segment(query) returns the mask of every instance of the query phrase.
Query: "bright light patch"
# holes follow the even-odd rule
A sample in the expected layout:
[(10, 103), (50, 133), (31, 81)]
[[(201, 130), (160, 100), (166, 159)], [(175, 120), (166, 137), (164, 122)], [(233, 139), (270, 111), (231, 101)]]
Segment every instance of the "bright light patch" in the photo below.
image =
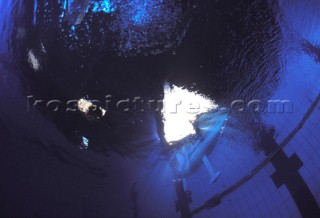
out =
[(82, 139), (82, 143), (80, 147), (80, 149), (88, 149), (89, 145), (89, 139), (83, 136)]
[(105, 116), (107, 111), (104, 109), (92, 103), (92, 101), (91, 101), (83, 98), (79, 100), (77, 104), (79, 111), (83, 113), (89, 118), (89, 117), (93, 118), (100, 119), (100, 118)]
[(28, 55), (28, 60), (30, 64), (35, 71), (38, 71), (40, 68), (40, 63), (39, 61), (32, 50), (29, 50)]
[(194, 128), (193, 123), (199, 115), (207, 112), (218, 107), (218, 105), (211, 100), (202, 95), (198, 94), (195, 92), (191, 92), (186, 89), (181, 88), (176, 86), (170, 86), (167, 82), (164, 86), (164, 107), (163, 111), (164, 125), (165, 140), (170, 144), (176, 141), (180, 140), (189, 135), (195, 134), (196, 132)]
[(93, 3), (93, 7), (92, 12), (98, 12), (102, 11), (106, 13), (109, 13), (115, 11), (114, 7), (112, 7), (110, 0), (104, 0), (102, 1), (97, 1)]
[(91, 107), (94, 107), (94, 105), (92, 104), (93, 103), (85, 99), (80, 99), (78, 102), (78, 109), (82, 112), (86, 114), (88, 114), (89, 111)]

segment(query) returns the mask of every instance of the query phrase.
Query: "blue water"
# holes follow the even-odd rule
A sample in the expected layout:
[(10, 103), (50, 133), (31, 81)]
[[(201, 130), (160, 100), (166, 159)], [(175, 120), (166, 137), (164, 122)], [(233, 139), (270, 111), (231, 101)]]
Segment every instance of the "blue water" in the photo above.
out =
[[(18, 136), (30, 138), (45, 147), (47, 156), (38, 159), (45, 163), (53, 157), (95, 175), (106, 171), (113, 176), (98, 183), (94, 196), (101, 192), (102, 199), (115, 207), (102, 207), (101, 214), (119, 215), (118, 201), (114, 201), (114, 195), (119, 196), (119, 201), (128, 198), (127, 193), (133, 183), (138, 181), (138, 189), (143, 190), (139, 199), (144, 205), (140, 212), (140, 216), (150, 216), (156, 213), (160, 216), (177, 216), (172, 203), (176, 200), (172, 180), (177, 177), (179, 166), (170, 166), (169, 161), (173, 154), (181, 165), (185, 164), (194, 147), (201, 148), (202, 144), (182, 144), (182, 148), (169, 148), (161, 139), (161, 121), (154, 114), (140, 115), (133, 118), (116, 114), (114, 119), (124, 124), (119, 127), (114, 124), (107, 126), (63, 116), (60, 120), (38, 112), (32, 115), (20, 110), (25, 107), (25, 95), (30, 92), (45, 96), (79, 97), (90, 92), (91, 96), (97, 93), (118, 90), (119, 95), (141, 93), (147, 96), (161, 95), (161, 91), (155, 91), (150, 87), (161, 87), (164, 80), (202, 92), (222, 104), (228, 100), (238, 98), (288, 99), (292, 101), (294, 114), (270, 114), (266, 112), (255, 114), (231, 114), (218, 137), (208, 150), (208, 158), (214, 169), (221, 171), (221, 177), (212, 187), (209, 183), (209, 176), (204, 166), (200, 164), (184, 176), (191, 190), (197, 190), (193, 196), (195, 204), (206, 201), (211, 195), (222, 192), (243, 177), (264, 160), (265, 154), (259, 146), (259, 130), (266, 128), (275, 128), (277, 142), (281, 142), (301, 119), (320, 90), (320, 51), (320, 16), (320, 4), (317, 0), (305, 1), (280, 1), (267, 12), (261, 12), (258, 4), (236, 5), (236, 9), (244, 13), (237, 15), (230, 6), (222, 8), (223, 3), (214, 3), (218, 10), (190, 22), (188, 10), (184, 10), (182, 4), (164, 0), (137, 0), (69, 1), (65, 0), (49, 1), (10, 1), (0, 0), (0, 52), (1, 56), (0, 87), (0, 117), (10, 128), (19, 132)], [(71, 139), (66, 139), (72, 128), (88, 133), (79, 136), (80, 143), (84, 136), (88, 141), (89, 149), (79, 150)], [(29, 66), (27, 54), (29, 49), (33, 50), (43, 70), (36, 74)], [(37, 154), (37, 147), (20, 146), (23, 151), (20, 156)], [(127, 203), (121, 215), (129, 217), (132, 204)], [(202, 122), (209, 129), (207, 136), (218, 131), (215, 128)], [(99, 190), (101, 183), (110, 185), (104, 191)], [(234, 20), (228, 22), (230, 16), (244, 26), (237, 27)], [(98, 145), (93, 152), (90, 147), (96, 140)], [(83, 181), (84, 190), (91, 181)], [(259, 16), (250, 16), (248, 12), (256, 12)], [(201, 25), (207, 18), (211, 23)], [(195, 157), (200, 162), (203, 154)], [(113, 138), (117, 139), (114, 148), (112, 142)], [(209, 145), (205, 137), (197, 140), (204, 140)]]
[[(181, 22), (183, 21), (182, 10), (182, 4), (170, 1), (156, 0), (104, 0), (68, 1), (66, 0), (48, 4), (51, 1), (35, 1), (35, 5), (34, 18), (34, 23), (40, 27), (43, 25), (57, 25), (62, 33), (62, 35), (66, 40), (65, 46), (71, 49), (77, 49), (84, 45), (94, 47), (96, 46), (93, 40), (96, 39), (104, 47), (96, 49), (101, 49), (112, 46), (104, 44), (113, 39), (112, 48), (119, 54), (124, 56), (145, 53), (159, 53), (171, 47), (172, 43), (176, 44), (182, 39), (184, 30), (188, 26), (180, 27)], [(51, 15), (53, 10), (55, 15), (59, 15), (59, 19)], [(100, 20), (97, 25), (95, 20), (98, 15)], [(62, 25), (65, 21), (69, 25)], [(91, 33), (95, 28), (95, 34)], [(171, 7), (171, 11), (166, 9)]]

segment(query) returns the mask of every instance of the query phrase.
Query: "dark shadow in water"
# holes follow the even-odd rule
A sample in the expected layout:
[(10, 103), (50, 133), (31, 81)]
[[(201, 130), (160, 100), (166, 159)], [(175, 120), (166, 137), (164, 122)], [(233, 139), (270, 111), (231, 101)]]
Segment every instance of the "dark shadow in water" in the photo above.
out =
[[(131, 97), (139, 96), (150, 99), (161, 99), (163, 94), (163, 84), (165, 80), (209, 96), (222, 106), (230, 106), (231, 101), (238, 99), (248, 100), (257, 99), (265, 99), (270, 96), (277, 85), (279, 66), (277, 59), (280, 48), (281, 34), (274, 14), (276, 9), (276, 1), (261, 1), (257, 2), (228, 0), (215, 2), (202, 1), (195, 3), (190, 14), (191, 19), (187, 33), (180, 46), (158, 55), (123, 57), (119, 57), (109, 50), (97, 51), (85, 46), (80, 49), (68, 50), (64, 45), (66, 40), (58, 37), (61, 33), (52, 20), (41, 27), (33, 27), (25, 22), (19, 25), (30, 26), (25, 38), (16, 54), (20, 58), (21, 76), (24, 82), (26, 93), (32, 94), (41, 99), (59, 99), (65, 101), (86, 96), (93, 99), (104, 100), (105, 95), (112, 94), (115, 100)], [(149, 135), (149, 130), (148, 122), (138, 126), (136, 120), (144, 120), (149, 116), (154, 116), (157, 121), (159, 137), (163, 137), (161, 114), (157, 113), (150, 114), (128, 113), (113, 111), (104, 119), (98, 122), (89, 122), (78, 114), (58, 113), (54, 114), (42, 109), (38, 109), (43, 115), (53, 121), (69, 140), (76, 144), (80, 143), (75, 134), (88, 136), (91, 140), (91, 148), (99, 152), (106, 153), (115, 152), (125, 156), (129, 156), (139, 158), (149, 151), (149, 143), (132, 144), (136, 135)], [(42, 69), (35, 74), (29, 65), (24, 53), (28, 48), (38, 50), (41, 42), (46, 50), (46, 56)], [(249, 122), (256, 120), (248, 114)], [(37, 34), (41, 29), (41, 37)]]
[(137, 218), (138, 216), (138, 203), (137, 205), (138, 191), (136, 190), (137, 186), (137, 183), (134, 183), (132, 186), (131, 190), (130, 195), (133, 205), (133, 218)]
[(303, 44), (303, 49), (304, 49), (306, 53), (310, 54), (314, 58), (316, 62), (320, 63), (320, 46), (315, 45), (309, 42), (310, 41), (305, 41)]

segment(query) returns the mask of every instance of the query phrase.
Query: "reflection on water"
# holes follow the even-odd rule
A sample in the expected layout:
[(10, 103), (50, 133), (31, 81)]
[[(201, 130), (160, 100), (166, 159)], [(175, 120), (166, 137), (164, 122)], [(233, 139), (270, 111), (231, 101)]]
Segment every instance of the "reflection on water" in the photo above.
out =
[[(23, 74), (29, 84), (29, 90), (46, 99), (60, 96), (79, 99), (86, 95), (97, 96), (112, 93), (118, 98), (134, 93), (150, 99), (154, 98), (159, 99), (163, 98), (162, 86), (164, 79), (194, 92), (210, 97), (211, 102), (215, 101), (223, 107), (229, 106), (231, 101), (241, 98), (245, 100), (255, 98), (266, 99), (277, 85), (277, 74), (279, 65), (277, 61), (280, 39), (278, 23), (273, 15), (274, 9), (267, 4), (238, 4), (239, 10), (244, 10), (245, 15), (236, 13), (224, 3), (210, 4), (200, 3), (190, 4), (150, 1), (145, 1), (143, 5), (127, 1), (122, 2), (112, 1), (36, 1), (32, 4), (18, 1), (13, 3), (1, 3), (1, 9), (8, 11), (2, 26), (2, 40), (13, 44), (18, 34), (23, 40), (17, 45), (16, 55), (20, 58)], [(90, 123), (77, 115), (63, 114), (49, 114), (45, 111), (40, 111), (43, 115), (48, 116), (67, 137), (72, 142), (81, 143), (81, 136), (86, 136), (90, 142), (91, 149), (104, 152), (114, 151), (128, 155), (135, 153), (139, 157), (147, 151), (150, 145), (148, 138), (155, 140), (168, 136), (168, 125), (161, 123), (162, 114), (123, 114), (113, 111), (102, 121)], [(231, 114), (229, 125), (225, 125), (227, 138), (221, 140), (220, 146), (228, 141), (229, 145), (238, 144), (239, 137), (245, 138), (246, 145), (238, 145), (250, 147), (256, 141), (254, 132), (261, 124), (259, 114)], [(208, 115), (200, 116), (196, 123), (198, 129), (191, 127), (190, 133), (201, 132), (219, 133), (223, 123), (212, 125), (211, 120), (224, 121), (225, 114), (217, 115)], [(30, 18), (32, 29), (24, 29), (23, 23), (19, 24), (11, 37), (8, 31), (14, 25), (13, 20), (9, 20), (10, 11), (22, 9), (18, 6), (24, 7), (25, 16)], [(152, 47), (174, 49), (160, 56), (142, 56), (138, 52)], [(157, 120), (156, 129), (150, 129), (149, 120)], [(201, 160), (202, 155), (212, 149), (202, 149), (196, 159)], [(136, 57), (122, 57), (123, 52), (135, 53)], [(188, 32), (183, 41), (179, 38), (187, 26)], [(110, 52), (109, 47), (118, 46), (119, 53)], [(92, 53), (95, 46), (100, 46), (100, 52)], [(171, 126), (170, 134), (181, 127)], [(166, 146), (165, 144), (153, 147), (153, 151)], [(192, 15), (187, 20), (181, 19), (191, 12)], [(234, 20), (239, 20), (239, 25), (234, 26)], [(176, 39), (183, 45), (177, 47)], [(207, 142), (211, 148), (216, 144)], [(111, 41), (106, 40), (111, 33)], [(75, 45), (70, 50), (67, 45)], [(268, 10), (259, 11), (261, 7)], [(224, 10), (216, 11), (217, 7)], [(32, 68), (26, 67), (25, 62)], [(142, 87), (149, 87), (145, 91)], [(24, 44), (18, 49), (20, 43)], [(166, 158), (170, 159), (170, 153)]]
[[(214, 185), (216, 193), (225, 190), (248, 173), (265, 158), (263, 148), (259, 147), (261, 134), (274, 126), (279, 142), (287, 133), (287, 129), (292, 129), (310, 105), (315, 95), (320, 91), (319, 58), (320, 3), (313, 1), (220, 1), (211, 2), (205, 1), (190, 3), (166, 1), (120, 1), (15, 1), (0, 1), (1, 82), (0, 91), (1, 102), (8, 102), (0, 105), (0, 117), (14, 131), (22, 132), (23, 137), (37, 139), (46, 150), (62, 160), (97, 174), (110, 170), (114, 179), (124, 181), (125, 187), (130, 187), (140, 176), (140, 185), (134, 185), (135, 189), (153, 186), (157, 188), (141, 194), (150, 202), (144, 202), (147, 207), (160, 200), (159, 208), (169, 208), (174, 200), (170, 194), (157, 192), (165, 183), (178, 175), (187, 177), (189, 187), (205, 192), (212, 190), (202, 157), (216, 169), (221, 170), (221, 175)], [(116, 99), (138, 96), (150, 99), (165, 99), (163, 88), (164, 80), (207, 97), (222, 107), (228, 107), (233, 100), (249, 100), (290, 99), (299, 110), (294, 116), (277, 114), (244, 112), (240, 113), (230, 112), (226, 122), (226, 112), (217, 114), (209, 112), (197, 117), (190, 133), (201, 131), (205, 137), (185, 137), (178, 146), (169, 147), (164, 139), (165, 133), (161, 113), (122, 113), (110, 110), (106, 118), (93, 123), (80, 116), (61, 113), (54, 114), (39, 110), (32, 116), (18, 110), (24, 106), (25, 94), (34, 94), (43, 99), (63, 98), (62, 100), (73, 98), (80, 99), (87, 95), (92, 99), (112, 93)], [(193, 193), (194, 202), (202, 202), (206, 200), (202, 194)], [(129, 173), (119, 170), (121, 165), (133, 170)], [(99, 167), (108, 161), (110, 169)], [(146, 164), (142, 167), (134, 165), (137, 161)], [(148, 212), (139, 209), (140, 214), (147, 216)], [(113, 156), (101, 158), (100, 153)], [(81, 142), (85, 148), (79, 153)], [(120, 156), (133, 158), (125, 161)], [(169, 163), (175, 173), (168, 169)], [(145, 173), (145, 168), (152, 170)]]
[[(187, 25), (184, 21), (186, 21), (186, 15), (181, 15), (186, 4), (182, 1), (154, 0), (87, 0), (83, 1), (77, 0), (65, 0), (63, 1), (36, 1), (37, 6), (34, 11), (37, 27), (42, 30), (46, 29), (48, 25), (54, 26), (58, 29), (66, 47), (70, 49), (83, 49), (83, 47), (98, 49), (112, 49), (119, 55), (128, 56), (142, 53), (147, 54), (153, 53), (154, 54), (160, 53), (170, 48), (174, 45), (179, 44)], [(44, 33), (43, 37), (47, 37)]]

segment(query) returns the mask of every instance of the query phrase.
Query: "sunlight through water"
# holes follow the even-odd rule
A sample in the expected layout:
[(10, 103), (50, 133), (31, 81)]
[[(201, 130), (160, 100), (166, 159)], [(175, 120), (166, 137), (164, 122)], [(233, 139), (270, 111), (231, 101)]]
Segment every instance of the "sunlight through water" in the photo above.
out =
[(197, 117), (200, 115), (218, 107), (218, 105), (213, 101), (198, 93), (189, 91), (186, 89), (173, 85), (171, 86), (167, 83), (165, 83), (164, 88), (164, 108), (163, 113), (165, 138), (170, 145), (172, 142), (180, 140), (187, 136), (192, 135), (196, 133), (193, 124)]

